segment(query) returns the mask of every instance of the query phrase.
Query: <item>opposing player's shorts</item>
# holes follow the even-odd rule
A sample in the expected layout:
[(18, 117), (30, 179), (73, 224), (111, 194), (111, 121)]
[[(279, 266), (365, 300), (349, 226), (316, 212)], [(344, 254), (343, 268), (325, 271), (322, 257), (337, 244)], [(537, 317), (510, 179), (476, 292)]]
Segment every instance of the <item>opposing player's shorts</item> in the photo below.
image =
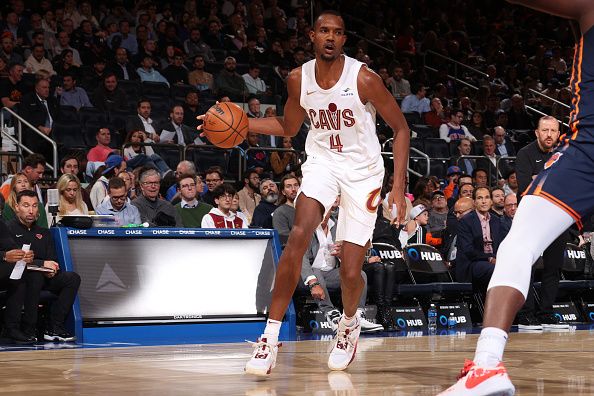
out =
[(338, 195), (341, 197), (340, 201), (336, 241), (347, 241), (362, 246), (372, 239), (373, 232), (376, 220), (377, 209), (381, 202), (381, 190), (384, 174), (384, 168), (381, 159), (375, 164), (369, 166), (362, 170), (350, 168), (326, 161), (310, 157), (302, 166), (303, 179), (299, 194), (301, 193), (320, 202), (325, 207), (325, 214), (330, 210)]
[(543, 197), (563, 209), (573, 218), (581, 230), (582, 226), (581, 219), (593, 213), (594, 209), (594, 144), (579, 142), (573, 142), (556, 151), (546, 163), (543, 171), (535, 178), (526, 191), (525, 194)]

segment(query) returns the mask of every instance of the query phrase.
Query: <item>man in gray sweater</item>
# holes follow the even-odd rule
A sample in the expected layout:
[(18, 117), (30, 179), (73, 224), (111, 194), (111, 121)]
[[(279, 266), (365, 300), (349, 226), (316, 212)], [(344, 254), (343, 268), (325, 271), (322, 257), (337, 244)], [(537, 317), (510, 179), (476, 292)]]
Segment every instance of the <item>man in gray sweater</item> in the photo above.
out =
[(293, 175), (289, 174), (284, 176), (281, 180), (280, 185), (280, 189), (281, 195), (278, 208), (273, 213), (272, 219), (273, 227), (278, 232), (281, 239), (286, 241), (292, 228), (295, 214), (295, 208), (294, 204), (300, 185), (299, 180)]
[(142, 194), (132, 201), (132, 204), (138, 208), (142, 222), (148, 222), (150, 227), (168, 226), (173, 227), (184, 227), (181, 218), (172, 205), (167, 201), (159, 198), (159, 191), (161, 179), (160, 173), (155, 168), (149, 168), (140, 173), (139, 181)]

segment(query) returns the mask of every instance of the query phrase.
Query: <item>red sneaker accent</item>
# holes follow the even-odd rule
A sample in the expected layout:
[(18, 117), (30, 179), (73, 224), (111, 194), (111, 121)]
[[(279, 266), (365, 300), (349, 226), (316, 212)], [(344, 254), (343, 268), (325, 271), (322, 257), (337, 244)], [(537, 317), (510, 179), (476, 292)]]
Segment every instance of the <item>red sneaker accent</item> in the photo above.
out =
[(467, 378), (465, 382), (465, 386), (467, 389), (471, 389), (479, 385), (490, 378), (497, 375), (506, 374), (507, 372), (505, 368), (500, 362), (497, 367), (493, 369), (487, 369), (476, 367), (473, 362), (467, 373)]

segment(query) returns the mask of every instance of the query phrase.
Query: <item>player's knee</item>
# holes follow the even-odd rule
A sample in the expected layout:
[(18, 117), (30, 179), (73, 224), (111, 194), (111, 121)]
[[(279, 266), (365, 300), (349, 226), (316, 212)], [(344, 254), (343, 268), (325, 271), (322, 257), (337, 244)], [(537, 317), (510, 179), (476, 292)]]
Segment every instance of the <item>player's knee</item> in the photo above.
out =
[(362, 271), (358, 268), (349, 268), (345, 266), (340, 266), (341, 276), (341, 283), (344, 285), (348, 285), (352, 286), (362, 282), (363, 280), (362, 275)]

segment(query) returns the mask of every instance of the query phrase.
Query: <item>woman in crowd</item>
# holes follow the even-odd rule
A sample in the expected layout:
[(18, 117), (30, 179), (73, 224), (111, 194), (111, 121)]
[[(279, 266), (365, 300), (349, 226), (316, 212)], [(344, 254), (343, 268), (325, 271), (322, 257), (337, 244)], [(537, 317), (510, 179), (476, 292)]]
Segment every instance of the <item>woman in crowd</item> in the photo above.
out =
[(147, 166), (151, 166), (160, 171), (162, 177), (171, 170), (164, 160), (157, 154), (156, 154), (151, 146), (144, 146), (138, 143), (154, 143), (151, 139), (147, 138), (144, 131), (140, 130), (135, 131), (130, 131), (126, 137), (125, 141), (124, 158), (126, 160), (128, 167), (133, 169), (138, 167)]
[[(9, 195), (2, 212), (2, 217), (7, 221), (12, 220), (15, 216), (16, 195), (23, 190), (33, 190), (32, 186), (25, 174), (19, 172), (14, 175), (11, 181)], [(39, 216), (37, 220), (37, 225), (47, 228), (48, 224), (45, 210), (39, 210)]]
[[(70, 174), (64, 174), (59, 179), (56, 186), (59, 193), (59, 200), (58, 213), (56, 218), (56, 222), (61, 220), (62, 216), (69, 215), (88, 215), (88, 209), (82, 198), (80, 181), (77, 176)], [(51, 218), (51, 214), (49, 212), (47, 204), (46, 206), (47, 218)]]
[[(274, 173), (274, 177), (279, 177), (291, 171), (295, 170), (298, 163), (297, 154), (293, 151), (286, 151), (280, 152), (274, 151), (270, 156), (270, 163)], [(293, 149), (291, 137), (283, 137), (282, 145), (284, 149)]]

